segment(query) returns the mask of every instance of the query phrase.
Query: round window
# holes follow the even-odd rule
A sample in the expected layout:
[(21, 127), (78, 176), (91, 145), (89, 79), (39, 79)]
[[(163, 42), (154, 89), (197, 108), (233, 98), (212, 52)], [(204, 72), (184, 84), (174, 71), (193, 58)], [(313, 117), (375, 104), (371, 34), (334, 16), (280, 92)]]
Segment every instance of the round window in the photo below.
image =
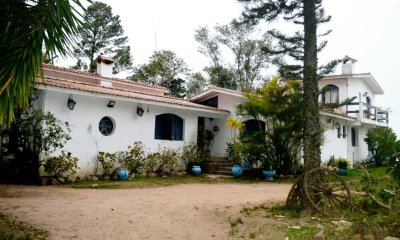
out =
[(104, 117), (100, 120), (99, 125), (99, 131), (100, 131), (102, 135), (106, 136), (110, 135), (113, 131), (114, 127), (113, 121), (108, 117)]

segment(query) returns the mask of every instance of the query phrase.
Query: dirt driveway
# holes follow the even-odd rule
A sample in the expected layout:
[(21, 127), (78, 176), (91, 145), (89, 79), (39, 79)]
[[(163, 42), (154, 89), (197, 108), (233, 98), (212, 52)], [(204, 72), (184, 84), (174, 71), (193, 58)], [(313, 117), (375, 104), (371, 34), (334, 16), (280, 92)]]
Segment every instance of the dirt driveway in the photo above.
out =
[(275, 202), (284, 201), (290, 189), (291, 184), (262, 183), (264, 184), (190, 184), (165, 187), (138, 189), (73, 189), (61, 187), (50, 187), (20, 186), (0, 185), (0, 212), (15, 216), (20, 220), (31, 223), (42, 229), (47, 230), (51, 233), (53, 239), (202, 239), (228, 239), (230, 227), (228, 217), (238, 211), (244, 206), (266, 202)]

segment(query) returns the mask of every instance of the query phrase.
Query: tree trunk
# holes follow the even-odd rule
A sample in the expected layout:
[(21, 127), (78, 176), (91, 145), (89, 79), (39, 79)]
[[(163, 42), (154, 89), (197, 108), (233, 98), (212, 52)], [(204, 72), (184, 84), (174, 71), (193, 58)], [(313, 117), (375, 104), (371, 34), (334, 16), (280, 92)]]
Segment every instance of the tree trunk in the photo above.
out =
[(316, 32), (317, 28), (316, 9), (316, 0), (304, 0), (304, 6), (303, 10), (304, 20), (304, 67), (303, 71), (304, 79), (304, 123), (304, 162), (305, 170), (307, 171), (313, 168), (320, 166), (320, 143), (321, 145), (320, 136), (321, 132), (319, 119), (318, 98), (318, 86), (316, 70), (317, 72), (317, 37)]

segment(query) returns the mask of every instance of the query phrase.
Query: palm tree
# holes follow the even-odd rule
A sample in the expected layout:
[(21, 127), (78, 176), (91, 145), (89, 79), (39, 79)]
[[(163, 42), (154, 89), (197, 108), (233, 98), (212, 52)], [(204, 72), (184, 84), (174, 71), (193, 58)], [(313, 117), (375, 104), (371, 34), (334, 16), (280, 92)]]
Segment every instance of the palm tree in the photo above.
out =
[(47, 54), (51, 59), (56, 53), (64, 57), (71, 53), (69, 47), (74, 41), (74, 37), (81, 22), (80, 20), (81, 14), (79, 11), (85, 10), (79, 0), (0, 0), (0, 126), (7, 120), (9, 125), (14, 118), (14, 110), (23, 108), (28, 105), (30, 93), (34, 85), (37, 76), (43, 77), (41, 66), (43, 55)]

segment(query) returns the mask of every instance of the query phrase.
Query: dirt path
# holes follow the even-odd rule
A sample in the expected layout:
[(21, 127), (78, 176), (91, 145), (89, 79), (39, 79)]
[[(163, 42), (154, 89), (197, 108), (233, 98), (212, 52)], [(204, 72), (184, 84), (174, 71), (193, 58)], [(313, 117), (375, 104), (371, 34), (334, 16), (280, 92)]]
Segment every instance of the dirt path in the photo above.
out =
[(247, 204), (256, 204), (264, 202), (276, 202), (285, 200), (291, 184), (191, 184), (166, 187), (139, 189), (114, 189), (110, 190), (98, 189), (74, 189), (58, 187), (45, 187), (0, 185), (0, 212), (10, 214), (50, 232), (53, 239), (202, 239), (227, 239), (230, 228), (227, 216)]

